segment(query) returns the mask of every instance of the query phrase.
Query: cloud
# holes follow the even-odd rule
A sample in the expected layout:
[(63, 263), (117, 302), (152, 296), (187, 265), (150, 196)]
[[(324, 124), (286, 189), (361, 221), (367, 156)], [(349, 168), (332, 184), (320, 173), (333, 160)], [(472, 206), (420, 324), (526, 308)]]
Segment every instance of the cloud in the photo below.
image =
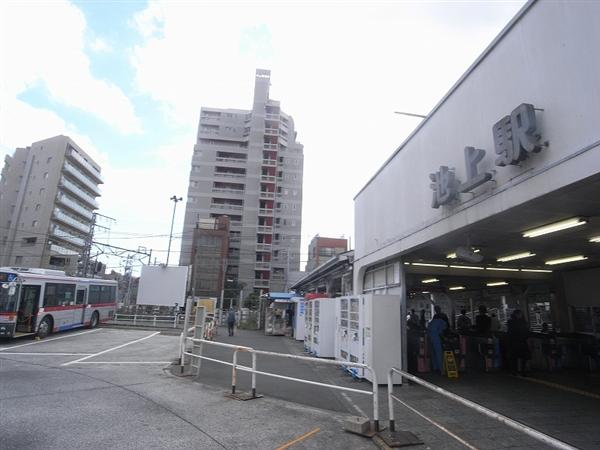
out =
[[(1, 64), (5, 69), (3, 73), (3, 87), (4, 95), (14, 97), (27, 90), (30, 86), (40, 83), (44, 85), (54, 100), (94, 115), (122, 133), (137, 133), (141, 131), (141, 123), (135, 112), (133, 105), (124, 92), (111, 82), (94, 77), (90, 70), (90, 60), (85, 51), (85, 41), (86, 23), (83, 13), (75, 6), (65, 1), (54, 1), (50, 3), (6, 2), (0, 8), (0, 15), (3, 19), (0, 42), (2, 40)], [(97, 48), (103, 47), (100, 40), (95, 43)]]
[(98, 37), (92, 41), (89, 45), (90, 49), (95, 52), (100, 53), (110, 52), (114, 50), (113, 49), (111, 45), (105, 40), (101, 38)]

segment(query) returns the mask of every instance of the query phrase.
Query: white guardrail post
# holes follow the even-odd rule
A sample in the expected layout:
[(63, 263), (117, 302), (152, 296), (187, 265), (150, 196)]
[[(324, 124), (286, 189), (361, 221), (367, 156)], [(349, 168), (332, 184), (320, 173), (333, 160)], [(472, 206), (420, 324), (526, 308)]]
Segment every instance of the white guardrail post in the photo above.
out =
[(413, 375), (396, 368), (391, 368), (388, 374), (388, 395), (390, 427), (390, 431), (395, 432), (393, 400), (399, 400), (393, 394), (393, 373), (396, 373), (405, 378), (413, 382), (458, 402), (506, 425), (554, 448), (564, 450), (578, 450), (577, 448), (534, 429), (528, 426), (485, 407), (441, 388)]
[(252, 398), (256, 398), (256, 376), (257, 360), (256, 353), (252, 352)]

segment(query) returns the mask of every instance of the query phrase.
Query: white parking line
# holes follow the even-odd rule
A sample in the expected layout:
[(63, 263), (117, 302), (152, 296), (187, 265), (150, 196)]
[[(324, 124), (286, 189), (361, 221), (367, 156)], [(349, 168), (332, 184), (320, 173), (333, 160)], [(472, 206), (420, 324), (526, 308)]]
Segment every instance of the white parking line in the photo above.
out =
[(55, 353), (33, 352), (6, 352), (5, 355), (14, 355), (25, 356), (23, 355), (32, 356), (87, 356), (92, 354), (86, 353)]
[(39, 340), (37, 341), (24, 344), (17, 345), (9, 347), (0, 348), (0, 352), (11, 349), (38, 344), (54, 341), (56, 340), (68, 338), (82, 335), (95, 332), (102, 330), (98, 328), (99, 329), (95, 329), (83, 332), (72, 334), (70, 334), (54, 338), (48, 339)]
[(111, 362), (105, 361), (85, 361), (77, 363), (80, 364), (107, 364), (111, 365), (126, 364), (170, 364), (173, 362), (169, 361), (115, 361)]
[(140, 342), (160, 334), (160, 332), (156, 332), (152, 334), (145, 337), (119, 345), (97, 353), (86, 356), (82, 358), (61, 364), (61, 366), (68, 366), (74, 364), (79, 363), (86, 360), (106, 353), (119, 349), (132, 344)]

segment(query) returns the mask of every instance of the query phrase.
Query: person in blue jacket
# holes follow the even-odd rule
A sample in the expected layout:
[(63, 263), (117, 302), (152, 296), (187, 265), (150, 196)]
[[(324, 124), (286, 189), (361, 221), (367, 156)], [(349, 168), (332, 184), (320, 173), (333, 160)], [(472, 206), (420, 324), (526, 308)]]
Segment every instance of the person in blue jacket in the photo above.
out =
[(431, 361), (432, 363), (432, 368), (434, 372), (442, 373), (443, 367), (442, 336), (448, 328), (448, 324), (444, 314), (436, 309), (436, 313), (427, 326), (427, 332), (430, 340), (432, 351)]

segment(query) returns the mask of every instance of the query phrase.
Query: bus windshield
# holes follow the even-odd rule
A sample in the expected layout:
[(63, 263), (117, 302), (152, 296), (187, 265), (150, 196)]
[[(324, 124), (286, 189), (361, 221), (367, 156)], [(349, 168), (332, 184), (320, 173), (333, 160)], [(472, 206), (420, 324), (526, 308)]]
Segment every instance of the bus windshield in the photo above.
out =
[(15, 312), (16, 310), (18, 295), (17, 277), (13, 274), (0, 272), (0, 312)]

